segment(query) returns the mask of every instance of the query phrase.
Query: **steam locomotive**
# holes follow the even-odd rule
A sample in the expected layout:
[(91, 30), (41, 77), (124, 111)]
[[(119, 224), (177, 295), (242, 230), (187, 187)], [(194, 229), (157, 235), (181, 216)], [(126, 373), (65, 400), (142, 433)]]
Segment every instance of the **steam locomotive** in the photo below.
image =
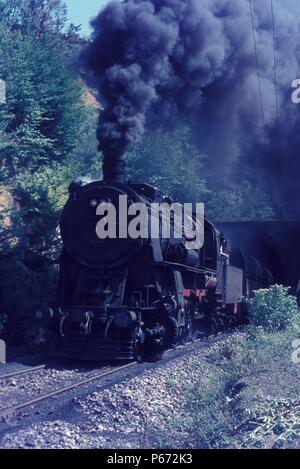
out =
[(183, 233), (182, 237), (135, 239), (125, 237), (100, 239), (97, 235), (96, 228), (99, 219), (97, 207), (108, 200), (118, 209), (120, 195), (127, 197), (128, 202), (145, 204), (150, 209), (150, 203), (171, 202), (162, 192), (148, 184), (125, 182), (124, 160), (104, 160), (104, 179), (91, 181), (78, 179), (69, 186), (69, 198), (62, 213), (60, 225), (63, 247), (61, 257), (57, 301), (54, 306), (40, 308), (35, 315), (47, 330), (47, 337), (52, 349), (61, 356), (84, 358), (90, 360), (142, 360), (145, 355), (159, 360), (163, 351), (180, 343), (223, 331), (247, 321), (247, 300), (255, 289), (267, 287), (272, 283), (272, 275), (260, 262), (242, 250), (231, 250), (229, 241), (220, 230), (208, 220), (204, 219), (204, 244), (201, 249), (187, 249), (187, 239)]

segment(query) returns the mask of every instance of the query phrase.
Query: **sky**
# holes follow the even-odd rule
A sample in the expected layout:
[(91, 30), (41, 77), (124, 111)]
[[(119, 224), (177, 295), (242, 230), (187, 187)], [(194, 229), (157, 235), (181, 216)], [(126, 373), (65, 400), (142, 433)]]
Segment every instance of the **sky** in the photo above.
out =
[(90, 19), (96, 16), (103, 6), (105, 6), (110, 0), (64, 0), (68, 8), (69, 17), (69, 21), (77, 25), (80, 24), (82, 25), (81, 31), (84, 36), (88, 36), (91, 31), (89, 24)]

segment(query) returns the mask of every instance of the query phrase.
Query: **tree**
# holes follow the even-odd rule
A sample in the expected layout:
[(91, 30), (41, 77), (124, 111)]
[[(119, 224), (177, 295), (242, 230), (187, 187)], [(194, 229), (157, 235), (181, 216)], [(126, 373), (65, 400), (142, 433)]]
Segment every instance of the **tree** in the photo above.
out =
[(251, 181), (244, 175), (242, 179), (232, 187), (222, 187), (222, 184), (210, 185), (211, 191), (209, 197), (206, 198), (206, 212), (208, 217), (216, 221), (260, 221), (273, 220), (275, 217), (275, 210), (271, 198), (271, 194), (267, 194), (265, 190), (265, 184), (257, 177), (255, 182)]
[(7, 86), (7, 104), (1, 106), (0, 113), (2, 140), (0, 148), (0, 158), (7, 170), (7, 175), (11, 177), (21, 168), (34, 170), (42, 164), (61, 160), (74, 149), (76, 142), (76, 136), (81, 125), (82, 111), (83, 106), (80, 99), (82, 95), (82, 88), (70, 69), (71, 52), (70, 47), (64, 40), (50, 37), (38, 41), (30, 33), (25, 35), (20, 32), (12, 32), (6, 25), (0, 24), (0, 75), (5, 79)]
[(74, 152), (80, 141), (84, 149), (84, 135), (86, 122), (90, 117), (90, 108), (84, 100), (86, 89), (73, 71), (74, 50), (73, 41), (66, 28), (63, 4), (57, 0), (37, 1), (0, 1), (0, 77), (6, 81), (7, 95), (6, 104), (0, 104), (0, 216), (1, 220), (0, 239), (0, 318), (26, 312), (27, 306), (35, 302), (47, 301), (50, 292), (54, 292), (53, 274), (55, 270), (52, 263), (59, 255), (59, 238), (57, 229), (60, 210), (66, 199), (68, 185), (78, 169), (85, 169), (85, 161), (80, 161), (81, 152), (74, 165)]
[(71, 35), (78, 32), (79, 28), (77, 28), (72, 24), (68, 27), (66, 26), (67, 22), (67, 8), (65, 3), (61, 0), (0, 0), (0, 17), (13, 31), (22, 31), (23, 34), (30, 34), (37, 37), (40, 37), (50, 33), (54, 35), (63, 34)]
[(164, 192), (182, 203), (191, 202), (203, 202), (208, 193), (207, 185), (203, 173), (205, 158), (197, 146), (192, 143), (190, 129), (186, 126), (179, 126), (169, 131), (157, 130), (148, 133), (141, 142), (135, 145), (128, 151), (127, 158), (127, 173), (130, 178), (148, 182), (156, 186)]

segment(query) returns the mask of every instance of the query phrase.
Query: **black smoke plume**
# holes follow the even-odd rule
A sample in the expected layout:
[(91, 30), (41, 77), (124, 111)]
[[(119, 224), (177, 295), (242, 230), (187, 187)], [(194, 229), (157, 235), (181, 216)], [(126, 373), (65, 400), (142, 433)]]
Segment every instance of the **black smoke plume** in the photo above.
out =
[[(291, 82), (300, 75), (299, 44), (300, 0), (273, 0), (275, 24), (273, 29), (271, 0), (156, 0), (128, 0), (123, 2), (113, 1), (91, 22), (94, 29), (92, 42), (85, 53), (85, 62), (96, 78), (105, 109), (101, 116), (98, 129), (98, 138), (105, 157), (118, 159), (129, 144), (137, 141), (149, 126), (162, 126), (189, 115), (197, 132), (199, 140), (212, 160), (212, 167), (223, 166), (224, 176), (231, 180), (231, 169), (234, 164), (241, 162), (257, 171), (284, 202), (283, 207), (291, 217), (300, 216), (300, 204), (295, 202), (298, 197), (300, 178), (299, 146), (300, 142), (299, 122), (300, 108), (291, 102)], [(252, 2), (253, 20), (257, 52), (257, 65), (255, 53), (250, 7)], [(275, 77), (274, 66), (273, 30), (275, 35)], [(277, 113), (276, 104), (275, 80), (277, 85)]]

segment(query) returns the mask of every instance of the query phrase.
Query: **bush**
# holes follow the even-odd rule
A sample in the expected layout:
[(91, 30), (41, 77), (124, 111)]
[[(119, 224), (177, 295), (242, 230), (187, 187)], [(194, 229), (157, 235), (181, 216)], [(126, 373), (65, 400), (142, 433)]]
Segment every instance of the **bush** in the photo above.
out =
[[(266, 331), (261, 327), (249, 326), (245, 333), (232, 342), (223, 344), (215, 350), (209, 351), (206, 356), (211, 369), (209, 373), (200, 375), (198, 381), (192, 385), (186, 386), (183, 396), (186, 403), (184, 411), (173, 425), (178, 428), (184, 428), (185, 441), (193, 448), (237, 448), (266, 447), (270, 444), (277, 443), (276, 426), (278, 422), (285, 428), (282, 432), (283, 446), (288, 444), (288, 438), (298, 436), (289, 432), (294, 426), (295, 417), (286, 416), (285, 411), (293, 413), (293, 402), (299, 402), (298, 366), (291, 363), (292, 343), (296, 336), (290, 327), (283, 331)], [(265, 434), (273, 436), (270, 442), (265, 438)], [(172, 447), (171, 439), (167, 447)], [(173, 434), (170, 427), (169, 435)]]
[(192, 445), (197, 448), (219, 448), (225, 446), (228, 441), (228, 435), (232, 432), (233, 426), (233, 422), (230, 413), (230, 406), (226, 395), (226, 391), (228, 384), (226, 377), (222, 375), (211, 374), (204, 377), (195, 385), (190, 388), (186, 395), (187, 401), (185, 421), (185, 426), (189, 434)]
[(33, 310), (37, 305), (51, 302), (55, 296), (57, 280), (57, 266), (45, 264), (43, 268), (39, 265), (39, 269), (35, 271), (27, 266), (20, 260), (10, 257), (4, 261), (0, 261), (0, 282), (1, 286), (0, 299), (0, 337), (4, 338), (10, 345), (22, 345), (24, 341), (25, 326), (31, 326), (31, 314)]
[(289, 295), (289, 288), (279, 285), (275, 285), (267, 289), (262, 289), (255, 292), (254, 298), (249, 301), (250, 316), (250, 320), (252, 324), (260, 326), (267, 331), (275, 331), (284, 330), (291, 326), (300, 326), (300, 315), (296, 298), (293, 296)]

